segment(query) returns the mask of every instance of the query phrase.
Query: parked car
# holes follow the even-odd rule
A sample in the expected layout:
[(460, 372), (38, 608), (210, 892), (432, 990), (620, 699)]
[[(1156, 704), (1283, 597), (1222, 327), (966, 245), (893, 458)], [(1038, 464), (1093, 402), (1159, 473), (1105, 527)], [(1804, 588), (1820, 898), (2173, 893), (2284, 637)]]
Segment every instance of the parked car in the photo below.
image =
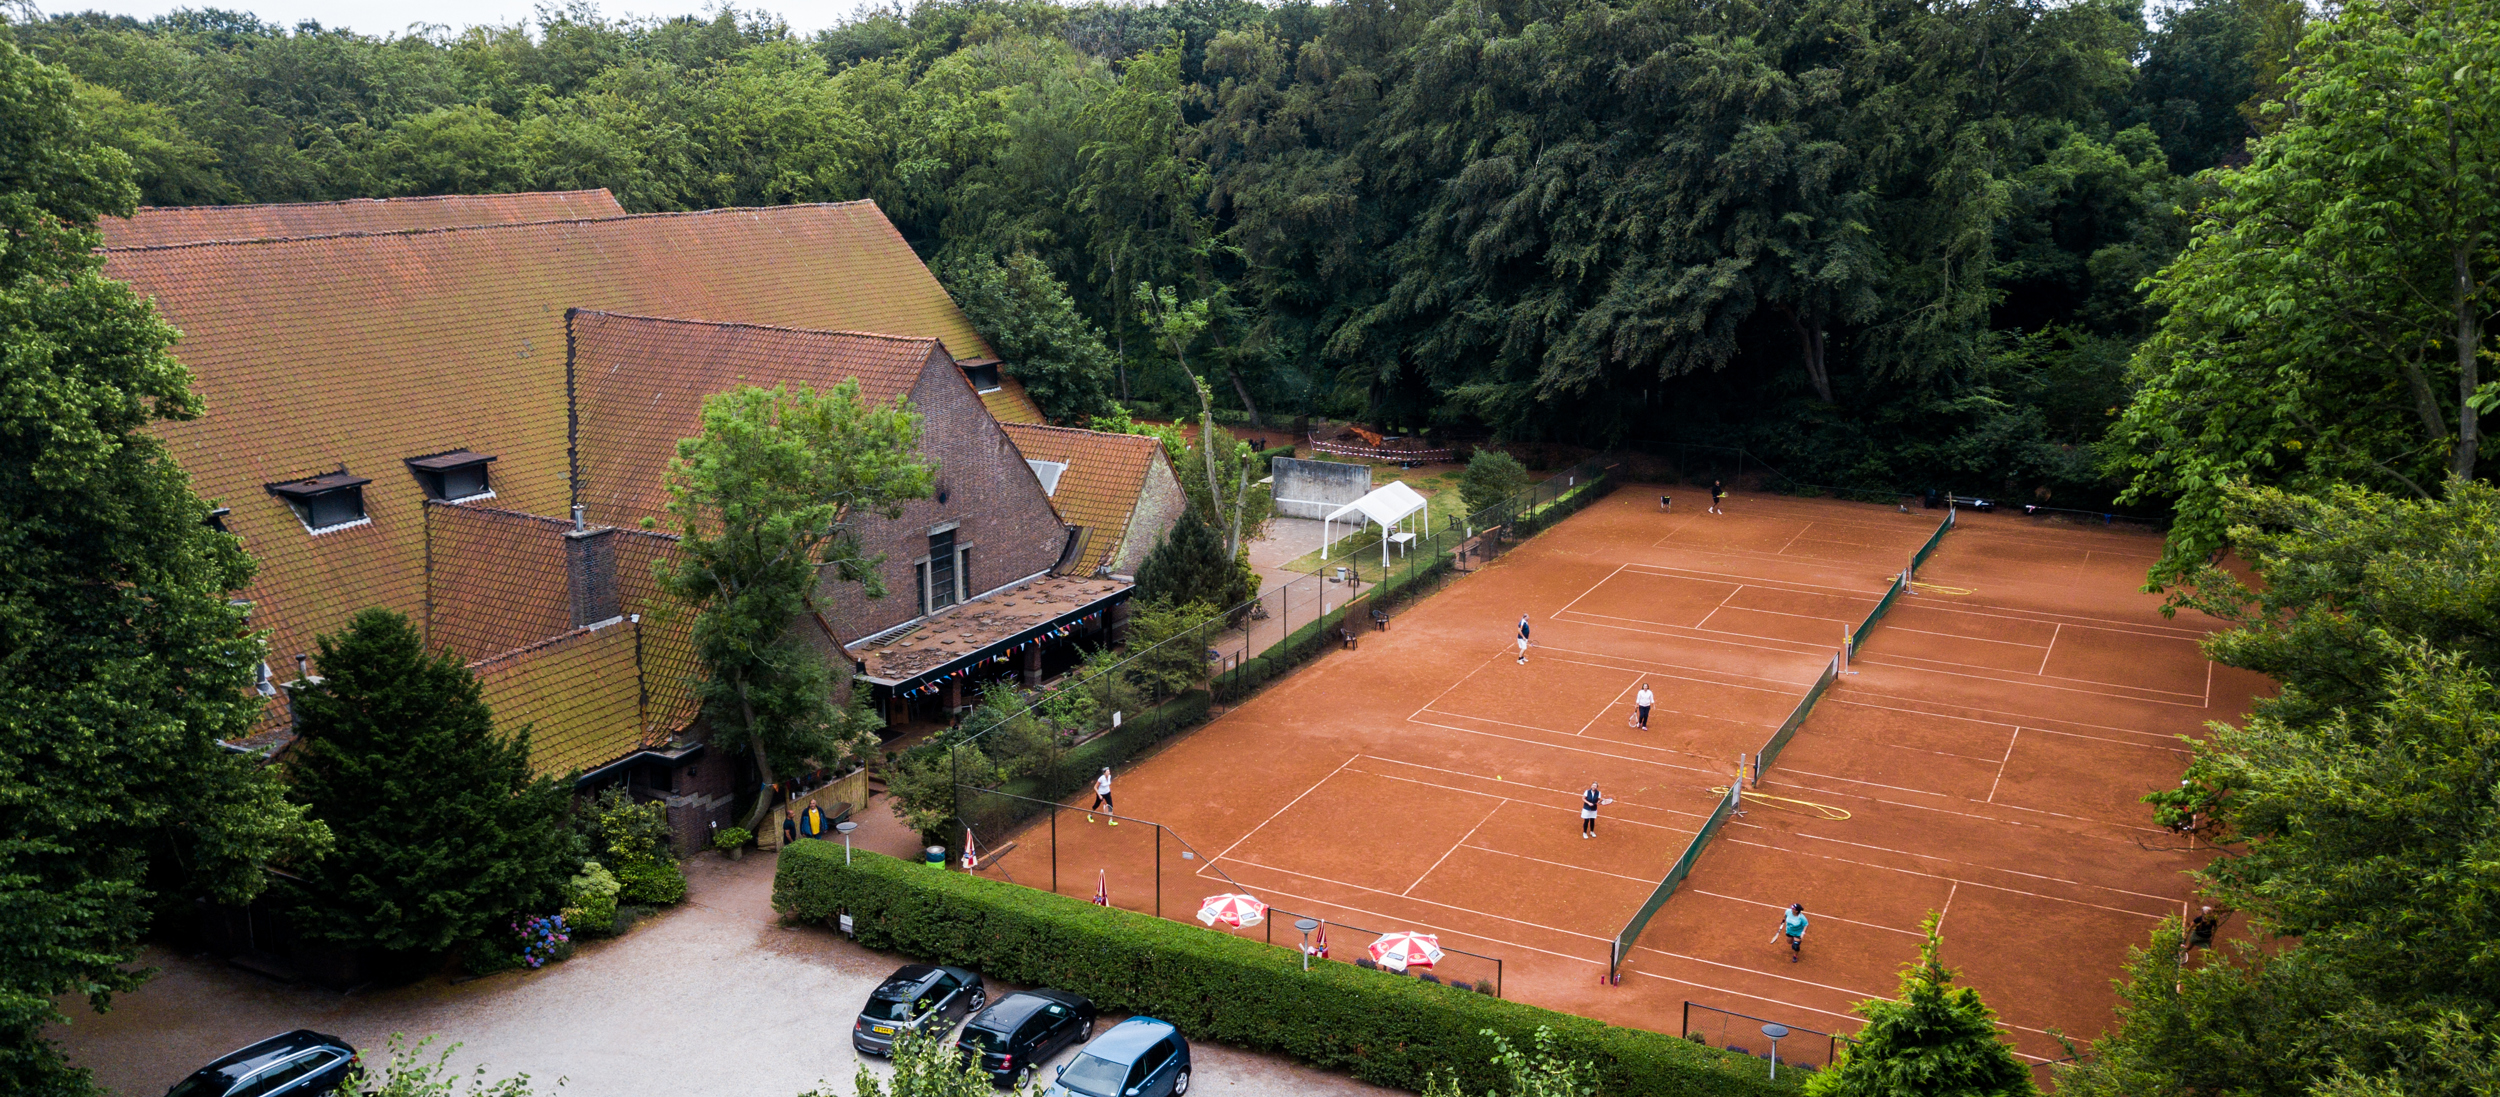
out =
[(980, 976), (960, 968), (916, 964), (903, 966), (873, 991), (854, 1025), (854, 1048), (869, 1055), (890, 1056), (896, 1034), (904, 1026), (923, 1032), (942, 1034), (960, 1020), (980, 1010), (986, 1004), (986, 991)]
[(167, 1093), (167, 1097), (309, 1097), (337, 1092), (359, 1062), (357, 1050), (342, 1039), (309, 1030), (300, 1029), (263, 1040), (223, 1056), (177, 1083)]
[(965, 1025), (957, 1045), (966, 1055), (974, 1057), (997, 1085), (1008, 1088), (1030, 1079), (1049, 1058), (1092, 1037), (1097, 1012), (1088, 999), (1065, 992), (1047, 989), (1009, 994), (995, 1001)]
[(1189, 1046), (1174, 1025), (1154, 1018), (1135, 1017), (1117, 1024), (1090, 1042), (1069, 1064), (1060, 1067), (1045, 1097), (1183, 1097), (1188, 1091), (1192, 1074)]

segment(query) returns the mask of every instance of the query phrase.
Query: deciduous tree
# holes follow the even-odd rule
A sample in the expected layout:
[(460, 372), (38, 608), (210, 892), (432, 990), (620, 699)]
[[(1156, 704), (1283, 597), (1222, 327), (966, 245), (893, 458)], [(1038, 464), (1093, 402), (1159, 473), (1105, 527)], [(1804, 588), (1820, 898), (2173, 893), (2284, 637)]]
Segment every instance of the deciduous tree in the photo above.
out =
[[(882, 408), (863, 400), (856, 380), (825, 390), (744, 387), (705, 400), (702, 436), (681, 441), (671, 466), (668, 511), (682, 539), (680, 560), (659, 565), (660, 586), (697, 614), (692, 638), (707, 675), (697, 690), (713, 726), (736, 736), (769, 786), (776, 772), (811, 758), (830, 764), (867, 756), (865, 712), (836, 704), (848, 687), (848, 665), (833, 666), (794, 630), (826, 582), (856, 582), (870, 598), (886, 593), (877, 568), (882, 559), (861, 547), (860, 528), (872, 518), (899, 518), (903, 502), (929, 495), (935, 474), (919, 453), (921, 418), (902, 397)], [(771, 805), (760, 796), (740, 826), (754, 832)]]
[(1831, 1068), (1809, 1077), (1805, 1088), (1809, 1097), (2037, 1097), (2028, 1069), (1998, 1034), (1994, 1014), (1972, 988), (1952, 986), (1956, 974), (1939, 962), (1940, 915), (1932, 912), (1923, 922), (1924, 940), (1917, 960), (1903, 968), (1897, 1000), (1869, 999), (1854, 1007), (1867, 1021)]

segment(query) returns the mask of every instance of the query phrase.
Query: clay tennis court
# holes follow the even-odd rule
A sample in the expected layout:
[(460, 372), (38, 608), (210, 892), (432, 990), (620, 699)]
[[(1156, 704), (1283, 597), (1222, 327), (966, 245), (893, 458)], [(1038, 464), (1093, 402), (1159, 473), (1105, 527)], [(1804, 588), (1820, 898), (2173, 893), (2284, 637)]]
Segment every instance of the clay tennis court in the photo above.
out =
[[(2206, 663), (2194, 641), (2213, 621), (2162, 618), (2139, 586), (2160, 545), (2153, 536), (1967, 513), (1757, 788), (1800, 803), (1748, 800), (1627, 956), (1620, 985), (1605, 985), (1611, 942), (1700, 828), (1734, 770), (1787, 716), (1940, 518), (1939, 512), (1771, 496), (1734, 496), (1725, 515), (1657, 511), (1657, 490), (1631, 485), (1407, 610), (1353, 651), (1335, 651), (1117, 777), (1121, 814), (1168, 825), (1161, 863), (1164, 915), (1187, 919), (1202, 897), (1239, 886), (1278, 908), (1374, 929), (1434, 931), (1446, 946), (1502, 958), (1505, 995), (1600, 1019), (1675, 1032), (1686, 999), (1809, 1028), (1852, 1030), (1851, 1002), (1891, 994), (1927, 911), (1943, 911), (1947, 959), (1986, 995), (2026, 1054), (2062, 1055), (2046, 1029), (2089, 1038), (2105, 1027), (2123, 954), (2189, 894), (2181, 872), (2202, 860), (2154, 825), (2137, 796), (2178, 779), (2181, 736), (2237, 715), (2263, 679)], [(1154, 908), (1156, 827), (1108, 827), (1063, 810), (1057, 821), (1059, 891)], [(1047, 888), (1050, 839), (1035, 826), (986, 871)], [(1786, 903), (1805, 902), (1813, 924), (1802, 963), (1771, 941)], [(1611, 798), (1594, 841), (1579, 837), (1578, 792), (1594, 779)], [(1646, 681), (1658, 697), (1647, 732), (1630, 727), (1632, 694)], [(1527, 665), (1516, 664), (1510, 640), (1522, 612), (1535, 627)], [(1490, 966), (1453, 955), (1444, 976), (1487, 978)], [(1353, 958), (1369, 939), (1339, 932), (1335, 956)]]

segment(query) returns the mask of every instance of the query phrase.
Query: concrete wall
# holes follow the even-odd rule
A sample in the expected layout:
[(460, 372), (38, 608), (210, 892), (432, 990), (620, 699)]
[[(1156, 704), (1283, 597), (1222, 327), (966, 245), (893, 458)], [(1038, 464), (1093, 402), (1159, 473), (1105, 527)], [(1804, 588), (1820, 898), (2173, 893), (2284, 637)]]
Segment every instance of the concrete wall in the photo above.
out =
[(1275, 510), (1279, 516), (1320, 520), (1341, 506), (1359, 499), (1372, 489), (1369, 465), (1304, 460), (1280, 457), (1273, 460)]
[(1187, 507), (1186, 496), (1164, 454), (1158, 451), (1151, 459), (1137, 505), (1132, 513), (1119, 550), (1108, 562), (1112, 574), (1133, 576), (1159, 540), (1174, 526)]

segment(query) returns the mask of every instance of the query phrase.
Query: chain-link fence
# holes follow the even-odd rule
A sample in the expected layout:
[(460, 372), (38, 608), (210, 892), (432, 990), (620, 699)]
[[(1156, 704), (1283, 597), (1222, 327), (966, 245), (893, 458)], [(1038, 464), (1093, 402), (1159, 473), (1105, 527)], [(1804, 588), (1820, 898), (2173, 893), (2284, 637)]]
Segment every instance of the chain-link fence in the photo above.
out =
[(2050, 506), (2038, 500), (2021, 504), (1996, 494), (1958, 490), (1969, 485), (1911, 490), (1880, 484), (1836, 485), (1817, 483), (1793, 477), (1741, 447), (1657, 441), (1626, 442), (1622, 452), (1643, 454), (1654, 466), (1639, 471), (1641, 476), (1701, 485), (1720, 479), (1732, 484), (1752, 482), (1763, 490), (1780, 494), (1906, 506), (1914, 500), (1931, 509), (1959, 505), (1976, 509), (2014, 511), (2039, 520), (2102, 525), (2156, 532), (2169, 528), (2167, 515), (2126, 513), (2113, 508), (2089, 509)]
[(1764, 1029), (1784, 1030), (1777, 1040), (1776, 1052), (1781, 1068), (1810, 1071), (1828, 1068), (1837, 1059), (1841, 1048), (1853, 1042), (1849, 1036), (1826, 1032), (1795, 1024), (1731, 1011), (1691, 1001), (1684, 1002), (1682, 1030), (1685, 1037), (1713, 1048), (1769, 1059), (1773, 1054), (1774, 1042)]

